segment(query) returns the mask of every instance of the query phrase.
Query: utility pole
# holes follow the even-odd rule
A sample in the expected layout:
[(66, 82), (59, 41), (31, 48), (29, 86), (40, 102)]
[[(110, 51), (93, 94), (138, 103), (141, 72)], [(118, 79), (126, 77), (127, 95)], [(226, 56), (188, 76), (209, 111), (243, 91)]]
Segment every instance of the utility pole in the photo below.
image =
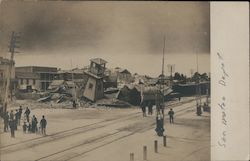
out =
[(164, 128), (164, 110), (165, 106), (164, 102), (165, 104), (164, 97), (164, 70), (165, 48), (165, 35), (164, 37), (164, 45), (163, 49), (162, 66), (162, 72), (160, 78), (160, 93), (157, 93), (156, 96), (156, 130), (155, 130), (158, 136), (163, 136)]
[(196, 59), (197, 69), (198, 79), (197, 84), (198, 82), (198, 96), (200, 107), (201, 105), (201, 93), (200, 82), (199, 69), (198, 62), (199, 64), (198, 57), (198, 53), (196, 50)]
[(194, 70), (192, 69), (190, 69), (190, 77), (191, 79), (194, 73)]
[(195, 46), (196, 62), (197, 77), (196, 79), (198, 80), (194, 80), (197, 82), (195, 82), (196, 86), (196, 105), (197, 107), (196, 106), (197, 110), (196, 113), (199, 117), (202, 113), (201, 106), (201, 96), (200, 81), (199, 71), (198, 60), (198, 56), (197, 47)]
[(15, 51), (16, 48), (18, 48), (20, 47), (16, 45), (20, 42), (17, 41), (20, 37), (17, 33), (13, 31), (11, 37), (9, 49), (9, 51), (11, 54), (10, 62), (7, 73), (8, 73), (7, 76), (5, 91), (4, 104), (4, 108), (3, 110), (4, 114), (7, 110), (7, 109), (9, 98), (9, 94), (11, 98), (12, 96), (12, 94), (10, 88), (11, 88), (10, 84), (11, 86), (11, 79), (12, 73), (14, 62), (14, 54), (19, 52)]
[(173, 74), (175, 65), (173, 64), (168, 64), (168, 69), (170, 73), (170, 86), (172, 89), (173, 81)]
[(165, 106), (164, 93), (164, 89), (165, 77), (164, 73), (165, 63), (165, 46), (166, 38), (164, 34), (164, 40), (163, 53), (162, 68), (162, 81), (161, 88), (163, 96), (162, 105), (161, 110), (162, 108), (163, 121), (164, 119), (164, 110)]
[(71, 65), (72, 73), (71, 71), (72, 76), (73, 88), (74, 88), (73, 91), (73, 103), (74, 105), (72, 106), (75, 106), (76, 100), (76, 87), (74, 79), (74, 76), (72, 64), (72, 59), (71, 61)]

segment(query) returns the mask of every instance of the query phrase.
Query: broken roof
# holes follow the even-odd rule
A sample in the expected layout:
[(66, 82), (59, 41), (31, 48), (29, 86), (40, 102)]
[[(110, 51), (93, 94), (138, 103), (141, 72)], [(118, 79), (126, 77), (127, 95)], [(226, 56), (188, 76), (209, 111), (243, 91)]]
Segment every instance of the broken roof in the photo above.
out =
[(64, 84), (66, 82), (63, 80), (53, 80), (51, 84), (49, 85), (52, 86), (59, 86)]
[(71, 70), (60, 70), (56, 73), (60, 74), (67, 73), (73, 74), (71, 73), (76, 74), (83, 74), (84, 72), (84, 70), (82, 69), (75, 69)]
[(100, 65), (106, 64), (108, 62), (100, 58), (93, 58), (95, 59), (90, 59), (90, 61)]

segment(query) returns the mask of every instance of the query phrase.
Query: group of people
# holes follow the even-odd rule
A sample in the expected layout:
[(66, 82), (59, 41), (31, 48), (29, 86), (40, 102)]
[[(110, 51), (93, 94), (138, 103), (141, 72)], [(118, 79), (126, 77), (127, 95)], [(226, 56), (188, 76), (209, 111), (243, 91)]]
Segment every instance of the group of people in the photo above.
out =
[(3, 115), (4, 123), (4, 132), (7, 132), (10, 128), (11, 133), (11, 137), (15, 137), (15, 130), (17, 130), (17, 126), (20, 125), (20, 122), (22, 114), (22, 110), (23, 110), (21, 106), (19, 107), (21, 108), (14, 110), (16, 111), (15, 114), (13, 110), (11, 110), (10, 114), (8, 111)]
[[(153, 103), (149, 102), (150, 103), (142, 103), (141, 106), (142, 111), (143, 115), (143, 117), (146, 117), (146, 111), (147, 113), (146, 109), (148, 106), (148, 115), (152, 115), (153, 113)], [(168, 113), (170, 122), (170, 124), (173, 124), (174, 122), (174, 112), (172, 108), (171, 108)]]
[(153, 115), (153, 103), (150, 102), (146, 103), (142, 102), (144, 103), (141, 103), (141, 108), (143, 113), (143, 117), (144, 117), (148, 116), (146, 114), (147, 110), (146, 112), (147, 109), (146, 109), (148, 106), (148, 115)]
[[(41, 118), (39, 129), (38, 126), (38, 121), (35, 115), (34, 114), (30, 122), (30, 114), (31, 112), (29, 108), (27, 107), (24, 113), (23, 120), (23, 125), (22, 125), (24, 134), (25, 133), (41, 133), (42, 135), (46, 135), (46, 128), (47, 122), (44, 115), (43, 117), (42, 115), (42, 120)], [(15, 132), (18, 128), (16, 127), (20, 126), (20, 124), (22, 116), (23, 110), (21, 105), (20, 108), (15, 110), (16, 111), (14, 114), (14, 110), (11, 110), (10, 114), (8, 111), (3, 115), (4, 123), (4, 132), (8, 132), (10, 128), (11, 136), (11, 137), (15, 138)]]

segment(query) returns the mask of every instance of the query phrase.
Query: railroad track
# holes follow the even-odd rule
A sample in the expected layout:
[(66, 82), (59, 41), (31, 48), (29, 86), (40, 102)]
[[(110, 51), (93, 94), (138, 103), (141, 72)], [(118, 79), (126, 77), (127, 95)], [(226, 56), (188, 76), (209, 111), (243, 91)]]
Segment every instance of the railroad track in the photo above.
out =
[[(135, 134), (136, 133), (143, 129), (137, 129), (137, 130), (127, 133), (123, 131), (119, 131), (108, 134), (103, 135), (86, 140), (79, 144), (74, 146), (72, 146), (48, 155), (37, 159), (35, 159), (35, 161), (48, 160), (59, 161), (69, 161), (73, 159), (81, 156), (85, 154), (93, 151), (105, 146), (123, 139)], [(82, 150), (83, 146), (86, 146), (84, 145), (88, 145), (88, 147), (85, 147), (84, 150)]]
[[(34, 147), (38, 145), (40, 145), (53, 141), (55, 141), (68, 137), (82, 133), (90, 132), (99, 128), (103, 128), (110, 125), (115, 123), (119, 123), (123, 121), (138, 117), (142, 113), (140, 112), (139, 112), (131, 114), (134, 116), (127, 116), (120, 118), (118, 118), (110, 119), (106, 121), (102, 121), (87, 125), (78, 127), (71, 129), (58, 132), (48, 136), (31, 139), (14, 144), (7, 145), (3, 147), (0, 148), (0, 152), (3, 154), (6, 154), (14, 152), (21, 149), (26, 149)], [(191, 102), (196, 99), (190, 99), (192, 100), (188, 100), (171, 104), (171, 105), (168, 106), (179, 106), (186, 103)], [(149, 129), (156, 125), (154, 124), (156, 123), (152, 123), (149, 128), (145, 128), (136, 130), (133, 134), (137, 132), (138, 131), (145, 131), (145, 129)], [(177, 114), (190, 108), (194, 107), (195, 106), (191, 106), (184, 109), (176, 111), (176, 115)], [(83, 144), (82, 144), (78, 146), (85, 145)]]
[(117, 119), (118, 118), (110, 119), (105, 121), (101, 121), (91, 124), (82, 126), (67, 130), (62, 131), (49, 135), (42, 137), (35, 138), (23, 141), (18, 143), (12, 144), (7, 145), (0, 148), (0, 152), (3, 154), (6, 154), (14, 152), (21, 149), (26, 149), (30, 148), (50, 142), (59, 140), (68, 137), (82, 133), (93, 131), (99, 128), (103, 128), (110, 125), (131, 119), (138, 117), (140, 114), (140, 112), (136, 112), (138, 113), (134, 113), (129, 116), (121, 117)]
[[(10, 144), (5, 146), (0, 147), (0, 151), (5, 148), (8, 147), (9, 147), (25, 143), (36, 140), (48, 137), (58, 136), (57, 135), (61, 134), (75, 130), (83, 128), (88, 127), (99, 124), (105, 122), (103, 121), (99, 121), (101, 122), (98, 122), (82, 126), (81, 126), (74, 128), (58, 132), (51, 134), (52, 135), (43, 136), (36, 138), (31, 139), (19, 142), (19, 143)], [(168, 107), (179, 106), (183, 104), (191, 102), (196, 99), (192, 99), (188, 100), (180, 102), (173, 103), (167, 106)], [(105, 121), (107, 121), (119, 120), (116, 118), (113, 119), (109, 119)], [(142, 112), (138, 112), (136, 113), (134, 114), (137, 115)], [(124, 116), (126, 117), (121, 117), (124, 118), (129, 116)], [(133, 113), (132, 115), (134, 115)]]
[[(155, 120), (153, 119), (152, 118), (148, 124), (148, 127), (142, 126), (136, 126), (135, 130), (129, 132), (124, 134), (124, 131), (129, 127), (125, 127), (117, 130), (120, 130), (109, 134), (103, 135), (89, 139), (78, 144), (50, 154), (37, 159), (34, 161), (48, 160), (59, 161), (71, 161), (71, 160), (79, 157), (85, 154), (93, 151), (103, 147), (110, 144), (121, 140), (140, 132), (143, 132), (151, 129), (156, 126), (155, 125)], [(185, 112), (183, 113), (180, 112), (186, 111), (190, 109), (195, 107), (195, 104), (184, 109), (176, 111), (176, 114), (178, 114), (178, 116), (183, 115), (185, 114)], [(84, 147), (86, 145), (90, 146), (90, 148)], [(98, 144), (98, 140), (99, 142), (100, 140), (101, 144)], [(114, 137), (112, 138), (110, 140), (110, 137)], [(95, 145), (95, 144), (97, 144), (99, 145)]]
[[(123, 128), (118, 131), (113, 132), (109, 134), (102, 135), (88, 139), (74, 146), (72, 146), (48, 155), (37, 159), (34, 160), (36, 161), (45, 161), (49, 160), (58, 161), (69, 161), (73, 159), (81, 156), (85, 154), (93, 151), (103, 147), (110, 144), (121, 140), (140, 132), (144, 132), (145, 131), (145, 127), (143, 126), (141, 127), (129, 132), (124, 130)], [(147, 128), (146, 127), (147, 130), (152, 129), (153, 126), (155, 126), (155, 123), (151, 124), (151, 122)], [(88, 145), (88, 147), (85, 147), (83, 151), (82, 147), (86, 145)]]

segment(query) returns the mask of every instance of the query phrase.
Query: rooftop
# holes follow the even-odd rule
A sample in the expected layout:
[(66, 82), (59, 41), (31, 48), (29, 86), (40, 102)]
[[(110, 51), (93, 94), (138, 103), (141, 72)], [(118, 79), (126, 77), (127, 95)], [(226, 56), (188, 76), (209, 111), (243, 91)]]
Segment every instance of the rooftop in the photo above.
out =
[(15, 68), (52, 68), (57, 69), (57, 67), (53, 67), (39, 66), (19, 66)]
[(40, 76), (35, 73), (23, 72), (17, 72), (15, 74), (17, 79), (18, 78), (25, 78), (38, 79), (39, 77)]
[(106, 64), (108, 62), (100, 58), (93, 58), (95, 59), (90, 59), (90, 61), (100, 65)]
[(58, 70), (59, 75), (61, 73), (70, 73), (79, 74), (83, 74), (84, 72), (84, 70), (82, 69), (75, 69), (71, 70)]

